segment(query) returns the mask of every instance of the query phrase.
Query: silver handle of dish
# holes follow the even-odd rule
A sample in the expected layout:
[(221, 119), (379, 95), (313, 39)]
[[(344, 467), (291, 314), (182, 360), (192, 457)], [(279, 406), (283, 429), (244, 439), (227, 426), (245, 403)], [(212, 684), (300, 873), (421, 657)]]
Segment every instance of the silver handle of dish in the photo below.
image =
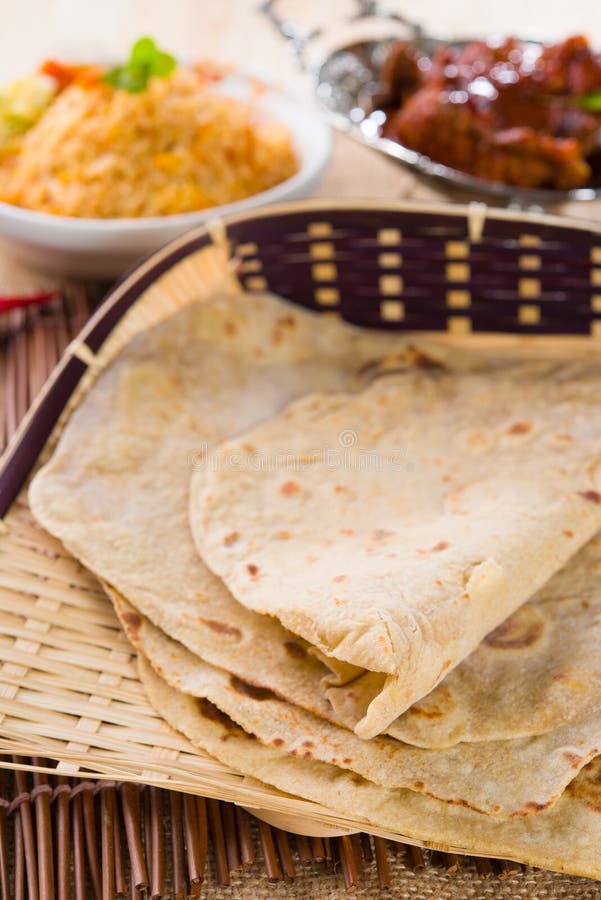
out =
[[(292, 51), (300, 67), (304, 70), (308, 68), (305, 54), (308, 47), (315, 39), (323, 35), (323, 30), (320, 26), (306, 27), (281, 16), (277, 8), (277, 0), (262, 0), (258, 8), (267, 18), (282, 37), (289, 42)], [(349, 17), (351, 22), (371, 18), (386, 19), (402, 25), (407, 29), (412, 40), (418, 41), (424, 38), (425, 34), (422, 26), (396, 11), (389, 8), (378, 0), (353, 0), (357, 11)]]

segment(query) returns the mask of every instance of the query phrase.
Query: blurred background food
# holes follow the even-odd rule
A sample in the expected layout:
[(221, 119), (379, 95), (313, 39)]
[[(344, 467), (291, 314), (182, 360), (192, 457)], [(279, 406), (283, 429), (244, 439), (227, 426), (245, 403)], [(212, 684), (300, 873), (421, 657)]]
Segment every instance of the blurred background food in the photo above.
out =
[(222, 78), (215, 65), (180, 65), (148, 37), (137, 40), (124, 64), (111, 67), (91, 63), (75, 65), (49, 59), (33, 75), (19, 79), (0, 91), (0, 199), (12, 204), (59, 215), (96, 218), (158, 216), (194, 211), (240, 200), (279, 184), (297, 172), (298, 164), (289, 131), (277, 122), (269, 121), (252, 102), (246, 103), (213, 90)]
[(399, 41), (393, 45), (383, 66), (380, 104), (388, 112), (383, 134), (446, 165), (481, 178), (529, 188), (546, 187), (568, 190), (589, 184), (593, 170), (591, 159), (601, 151), (601, 54), (591, 49), (585, 36), (577, 35), (555, 44), (542, 45), (524, 42), (514, 37), (439, 47), (431, 57), (414, 43)]

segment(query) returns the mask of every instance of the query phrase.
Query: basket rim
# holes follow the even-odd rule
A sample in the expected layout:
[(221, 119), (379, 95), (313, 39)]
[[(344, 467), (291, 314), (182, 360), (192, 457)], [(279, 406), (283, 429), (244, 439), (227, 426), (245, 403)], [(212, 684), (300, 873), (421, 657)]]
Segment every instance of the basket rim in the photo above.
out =
[[(493, 208), (477, 200), (466, 204), (444, 203), (428, 203), (400, 200), (336, 200), (321, 198), (283, 203), (240, 212), (223, 217), (218, 215), (175, 238), (128, 270), (105, 295), (97, 309), (64, 352), (24, 417), (0, 459), (0, 520), (5, 516), (33, 468), (55, 425), (88, 367), (90, 361), (125, 314), (155, 280), (192, 253), (213, 243), (220, 232), (227, 242), (229, 228), (243, 223), (248, 224), (297, 214), (345, 212), (353, 213), (368, 212), (422, 214), (436, 215), (445, 218), (465, 218), (468, 223), (475, 214), (482, 222), (493, 220), (565, 229), (601, 236), (601, 224), (593, 220), (569, 218), (561, 215), (520, 210)], [(86, 351), (77, 353), (77, 347)]]

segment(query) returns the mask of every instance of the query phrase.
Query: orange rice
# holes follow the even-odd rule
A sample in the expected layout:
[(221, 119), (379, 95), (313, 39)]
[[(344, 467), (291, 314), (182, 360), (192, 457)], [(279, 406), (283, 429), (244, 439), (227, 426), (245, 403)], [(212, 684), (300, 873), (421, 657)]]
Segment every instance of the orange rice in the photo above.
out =
[(11, 144), (0, 157), (0, 199), (13, 204), (58, 215), (96, 218), (158, 216), (198, 210), (239, 200), (267, 189), (287, 179), (297, 171), (298, 164), (288, 131), (282, 125), (263, 121), (253, 106), (215, 92), (195, 69), (179, 68), (168, 78), (153, 78), (144, 92), (133, 94), (97, 82), (89, 85), (72, 84), (60, 93), (32, 128)]

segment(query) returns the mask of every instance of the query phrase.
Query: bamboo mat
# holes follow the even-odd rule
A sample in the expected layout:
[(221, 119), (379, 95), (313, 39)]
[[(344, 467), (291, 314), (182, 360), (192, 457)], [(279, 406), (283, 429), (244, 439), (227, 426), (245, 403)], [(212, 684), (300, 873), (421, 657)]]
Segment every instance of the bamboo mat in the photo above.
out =
[[(13, 770), (14, 763), (54, 769), (54, 763), (40, 758), (0, 758), (0, 898), (66, 898), (103, 900), (114, 897), (157, 898), (198, 896), (222, 898), (331, 898), (351, 890), (359, 897), (391, 896), (416, 900), (483, 900), (487, 898), (545, 900), (553, 898), (601, 898), (601, 886), (595, 882), (537, 871), (512, 863), (431, 852), (363, 834), (327, 839), (298, 837), (261, 823), (233, 804), (146, 786)], [(99, 287), (67, 283), (59, 296), (46, 305), (0, 314), (0, 445), (8, 440), (68, 342), (75, 337), (103, 292)]]

